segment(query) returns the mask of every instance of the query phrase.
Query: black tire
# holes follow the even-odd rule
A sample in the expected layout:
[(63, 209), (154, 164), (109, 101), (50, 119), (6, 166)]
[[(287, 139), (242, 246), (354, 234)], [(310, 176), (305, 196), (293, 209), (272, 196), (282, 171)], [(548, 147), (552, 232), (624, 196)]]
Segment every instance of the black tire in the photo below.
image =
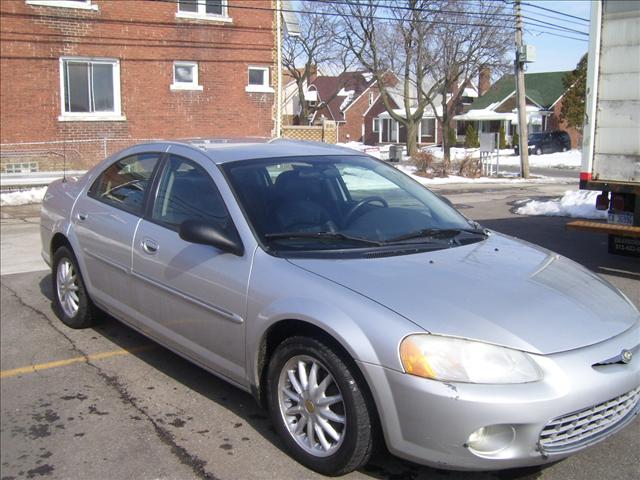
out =
[[(97, 310), (87, 293), (84, 281), (75, 256), (70, 248), (64, 246), (59, 248), (54, 252), (52, 266), (53, 305), (55, 313), (65, 325), (71, 328), (78, 329), (87, 328), (95, 324), (97, 316)], [(76, 274), (76, 284), (78, 288), (76, 293), (78, 298), (78, 307), (77, 311), (73, 316), (66, 313), (62, 305), (58, 291), (58, 267), (63, 260), (67, 260), (72, 264)]]
[[(368, 462), (375, 447), (377, 436), (377, 419), (372, 400), (363, 379), (352, 361), (339, 352), (321, 341), (307, 337), (290, 337), (278, 346), (270, 360), (267, 377), (267, 393), (270, 416), (276, 430), (284, 442), (291, 456), (305, 466), (321, 474), (334, 476), (343, 475), (359, 468)], [(280, 373), (290, 359), (298, 356), (306, 356), (318, 361), (331, 373), (342, 395), (346, 421), (343, 440), (335, 452), (329, 456), (319, 457), (307, 452), (298, 444), (289, 430), (280, 411), (278, 389)]]

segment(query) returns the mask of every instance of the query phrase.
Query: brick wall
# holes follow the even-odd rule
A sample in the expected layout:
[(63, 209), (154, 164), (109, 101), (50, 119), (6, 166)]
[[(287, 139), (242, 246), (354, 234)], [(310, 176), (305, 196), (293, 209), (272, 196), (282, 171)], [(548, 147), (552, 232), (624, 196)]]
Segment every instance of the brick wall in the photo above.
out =
[(345, 123), (340, 124), (339, 135), (339, 142), (345, 142), (350, 141), (363, 142), (363, 132), (362, 128), (363, 124), (363, 116), (370, 106), (369, 101), (369, 92), (373, 93), (375, 101), (377, 94), (377, 90), (371, 87), (353, 101), (344, 112)]
[[(177, 4), (172, 2), (152, 2), (139, 0), (91, 1), (99, 8), (91, 10), (30, 5), (21, 0), (0, 1), (0, 67), (3, 72), (0, 93), (1, 144), (108, 138), (123, 141), (140, 138), (157, 138), (271, 136), (274, 125), (274, 93), (246, 93), (249, 65), (270, 66), (272, 83), (274, 79), (274, 16), (272, 11), (236, 9), (233, 5), (247, 5), (239, 0), (229, 0), (229, 15), (234, 21), (224, 22), (176, 18)], [(119, 59), (122, 113), (126, 121), (61, 121), (60, 56), (99, 57)], [(174, 60), (198, 61), (200, 91), (171, 91)], [(273, 7), (271, 0), (254, 0), (250, 5), (269, 8)]]
[(338, 129), (335, 122), (324, 120), (323, 125), (315, 126), (282, 126), (282, 137), (285, 138), (295, 140), (312, 141), (323, 142), (333, 144), (337, 143), (338, 139)]
[(560, 99), (554, 106), (552, 115), (549, 116), (547, 122), (547, 130), (551, 131), (556, 130), (562, 130), (567, 132), (570, 136), (572, 148), (581, 148), (582, 142), (582, 136), (578, 130), (568, 125), (566, 121), (561, 120), (561, 112), (563, 99)]

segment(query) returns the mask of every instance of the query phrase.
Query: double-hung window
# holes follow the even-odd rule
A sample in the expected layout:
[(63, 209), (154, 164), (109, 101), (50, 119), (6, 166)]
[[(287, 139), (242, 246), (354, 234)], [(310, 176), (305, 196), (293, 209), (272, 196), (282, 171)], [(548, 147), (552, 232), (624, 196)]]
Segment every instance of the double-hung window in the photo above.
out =
[(60, 120), (122, 120), (121, 113), (119, 61), (115, 59), (97, 59), (75, 58), (60, 58), (61, 100), (61, 115)]
[(176, 15), (177, 17), (188, 18), (205, 19), (224, 21), (232, 21), (228, 16), (227, 4), (227, 0), (178, 0), (178, 10)]

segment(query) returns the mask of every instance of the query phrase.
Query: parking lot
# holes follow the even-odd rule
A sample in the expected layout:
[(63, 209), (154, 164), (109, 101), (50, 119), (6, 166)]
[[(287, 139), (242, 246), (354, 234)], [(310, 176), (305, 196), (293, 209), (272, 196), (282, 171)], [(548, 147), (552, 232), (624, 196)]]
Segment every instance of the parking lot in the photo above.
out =
[[(51, 311), (50, 275), (39, 257), (38, 206), (2, 208), (1, 339), (1, 480), (16, 478), (141, 479), (256, 479), (321, 478), (288, 458), (266, 415), (248, 395), (191, 364), (107, 316), (98, 327), (84, 331), (66, 329)], [(485, 185), (470, 186), (444, 185), (436, 189), (452, 201), (463, 213), (490, 228), (536, 243), (561, 253), (604, 276), (640, 307), (640, 260), (608, 255), (605, 235), (568, 231), (563, 227), (568, 219), (555, 217), (522, 217), (512, 213), (515, 204), (527, 198), (541, 199), (556, 196), (575, 186), (565, 184)], [(640, 468), (640, 423), (637, 419), (630, 427), (607, 441), (546, 468), (487, 473), (446, 472), (404, 462), (382, 452), (367, 467), (344, 478), (405, 479), (638, 479)]]

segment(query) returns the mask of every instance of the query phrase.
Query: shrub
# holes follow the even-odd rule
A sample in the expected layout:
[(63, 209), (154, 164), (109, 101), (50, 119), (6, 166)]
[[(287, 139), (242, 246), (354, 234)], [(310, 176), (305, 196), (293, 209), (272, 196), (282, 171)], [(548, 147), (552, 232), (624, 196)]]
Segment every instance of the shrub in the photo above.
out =
[(473, 158), (471, 154), (467, 153), (459, 165), (458, 175), (465, 177), (476, 178), (480, 176), (481, 170), (481, 166), (480, 157)]
[(519, 136), (517, 132), (514, 132), (514, 134), (512, 140), (512, 148), (515, 148), (519, 143)]
[(465, 148), (477, 148), (480, 146), (479, 141), (478, 134), (476, 130), (472, 124), (468, 124), (465, 135), (465, 142), (464, 144)]
[(419, 151), (411, 157), (416, 168), (418, 173), (426, 173), (431, 167), (434, 161), (434, 157), (432, 153), (423, 151)]
[(448, 130), (448, 143), (450, 147), (455, 147), (457, 143), (457, 137), (455, 129), (450, 127)]
[(501, 126), (500, 130), (499, 131), (499, 149), (505, 149), (508, 147), (506, 137), (504, 126)]

